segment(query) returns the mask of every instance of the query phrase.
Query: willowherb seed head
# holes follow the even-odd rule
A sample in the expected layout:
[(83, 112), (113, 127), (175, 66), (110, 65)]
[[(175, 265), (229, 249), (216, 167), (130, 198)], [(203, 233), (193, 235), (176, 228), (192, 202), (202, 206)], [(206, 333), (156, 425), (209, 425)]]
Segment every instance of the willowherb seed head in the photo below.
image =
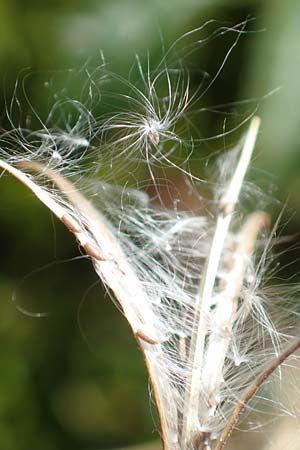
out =
[[(227, 155), (229, 163), (223, 160), (220, 181), (216, 187), (211, 183), (211, 198), (215, 198), (210, 211), (179, 211), (175, 208), (156, 207), (147, 193), (82, 177), (80, 161), (94, 152), (90, 137), (99, 138), (97, 152), (103, 154), (108, 147), (115, 152), (109, 163), (112, 170), (116, 159), (125, 154), (129, 159), (138, 153), (144, 157), (154, 182), (153, 162), (176, 168), (170, 157), (174, 144), (185, 142), (175, 130), (175, 125), (193, 104), (196, 94), (190, 95), (189, 83), (176, 73), (175, 82), (165, 65), (153, 78), (149, 70), (143, 76), (144, 92), (129, 83), (132, 94), (121, 98), (137, 109), (123, 111), (95, 121), (98, 130), (89, 129), (89, 138), (71, 131), (67, 134), (47, 129), (30, 135), (29, 140), (20, 129), (13, 133), (3, 135), (0, 166), (23, 182), (68, 228), (92, 262), (100, 278), (113, 294), (130, 325), (143, 353), (150, 377), (160, 420), (162, 441), (165, 450), (196, 450), (223, 449), (243, 410), (266, 379), (300, 347), (298, 327), (299, 323), (298, 289), (271, 288), (266, 282), (266, 268), (274, 236), (268, 216), (259, 206), (245, 215), (240, 201), (245, 185), (245, 180), (259, 129), (259, 118), (253, 117), (248, 130), (235, 152), (235, 159)], [(166, 97), (160, 98), (155, 85), (164, 76), (168, 87)], [(9, 144), (22, 142), (22, 152), (9, 150)], [(138, 67), (142, 75), (142, 66), (138, 59)]]

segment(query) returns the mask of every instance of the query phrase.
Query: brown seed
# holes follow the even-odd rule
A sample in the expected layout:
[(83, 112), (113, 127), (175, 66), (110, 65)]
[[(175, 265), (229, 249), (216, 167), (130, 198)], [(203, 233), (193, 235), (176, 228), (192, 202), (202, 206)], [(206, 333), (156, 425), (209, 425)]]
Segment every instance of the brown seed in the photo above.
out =
[(101, 261), (105, 260), (104, 259), (101, 254), (96, 247), (89, 243), (86, 243), (86, 244), (82, 246), (85, 251), (87, 254), (89, 256), (97, 260)]
[(147, 335), (141, 330), (140, 329), (135, 332), (135, 336), (140, 339), (141, 339), (146, 342), (152, 345), (158, 344), (160, 343), (156, 340)]
[(148, 137), (150, 141), (153, 145), (158, 145), (160, 141), (160, 139), (158, 131), (154, 130), (150, 130), (148, 134)]
[(69, 214), (64, 214), (61, 218), (62, 223), (73, 233), (75, 234), (80, 232), (81, 230), (80, 226), (76, 221), (76, 220), (72, 218)]
[(211, 448), (209, 444), (209, 434), (205, 432), (201, 431), (196, 431), (194, 434), (192, 441), (192, 444), (193, 448), (201, 450), (211, 450)]

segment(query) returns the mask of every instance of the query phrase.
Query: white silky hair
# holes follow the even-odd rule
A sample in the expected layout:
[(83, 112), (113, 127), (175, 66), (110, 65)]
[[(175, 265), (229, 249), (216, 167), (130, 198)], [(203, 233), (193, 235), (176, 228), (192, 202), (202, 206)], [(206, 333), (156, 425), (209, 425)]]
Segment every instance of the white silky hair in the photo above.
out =
[[(121, 95), (133, 110), (120, 112), (97, 120), (78, 104), (79, 120), (68, 132), (45, 127), (34, 133), (19, 127), (1, 136), (0, 167), (18, 178), (68, 227), (91, 260), (104, 285), (112, 292), (140, 345), (148, 368), (161, 425), (161, 434), (165, 450), (208, 450), (219, 438), (244, 395), (271, 362), (280, 356), (299, 335), (299, 289), (297, 285), (270, 286), (268, 271), (275, 236), (270, 226), (268, 216), (259, 206), (246, 215), (241, 205), (246, 176), (259, 128), (259, 119), (255, 116), (250, 122), (249, 129), (235, 149), (223, 156), (218, 184), (209, 183), (213, 203), (210, 210), (180, 211), (175, 207), (155, 206), (147, 192), (89, 178), (81, 166), (82, 161), (95, 155), (95, 140), (104, 157), (95, 159), (97, 170), (109, 160), (111, 171), (125, 156), (134, 162), (138, 154), (148, 166), (152, 182), (156, 183), (154, 166), (176, 168), (171, 155), (178, 146), (194, 147), (194, 139), (189, 143), (177, 133), (176, 125), (203, 94), (200, 88), (191, 94), (189, 77), (183, 77), (183, 68), (172, 72), (163, 61), (152, 77), (149, 68), (144, 76), (142, 63), (136, 58), (145, 92), (128, 82), (131, 94)], [(162, 77), (167, 85), (167, 94), (162, 100), (155, 87)], [(177, 171), (196, 180), (182, 164)], [(105, 80), (110, 75), (105, 69)]]

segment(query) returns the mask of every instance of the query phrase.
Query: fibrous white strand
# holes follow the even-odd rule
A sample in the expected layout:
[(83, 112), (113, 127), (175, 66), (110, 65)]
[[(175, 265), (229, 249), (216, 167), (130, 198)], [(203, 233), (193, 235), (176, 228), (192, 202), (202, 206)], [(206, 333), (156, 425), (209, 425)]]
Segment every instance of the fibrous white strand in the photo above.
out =
[[(24, 168), (36, 170), (53, 180), (75, 208), (76, 218), (72, 217), (66, 207), (62, 207), (56, 200), (52, 199), (48, 192), (32, 181), (26, 174), (4, 162), (0, 160), (0, 167), (12, 174), (24, 184), (63, 222), (75, 236), (80, 244), (93, 261), (97, 272), (103, 281), (114, 293), (119, 302), (128, 321), (145, 355), (147, 365), (155, 394), (163, 434), (162, 439), (170, 449), (176, 444), (177, 434), (172, 428), (176, 426), (176, 410), (172, 405), (173, 399), (168, 386), (168, 380), (162, 371), (159, 362), (163, 357), (160, 342), (160, 337), (157, 333), (151, 305), (139, 280), (130, 266), (115, 236), (111, 227), (103, 216), (92, 205), (88, 200), (79, 193), (73, 184), (52, 170), (44, 167), (37, 163), (26, 162), (20, 165)], [(168, 410), (168, 417), (163, 413)], [(164, 430), (168, 430), (168, 434), (164, 434)]]
[[(14, 165), (0, 160), (0, 167), (20, 180), (56, 215), (73, 234), (91, 260), (102, 281), (112, 291), (129, 323), (142, 350), (149, 373), (160, 420), (162, 441), (165, 450), (209, 450), (213, 440), (220, 436), (218, 445), (221, 450), (247, 402), (256, 392), (264, 380), (298, 347), (298, 343), (288, 346), (296, 332), (296, 320), (291, 321), (288, 294), (263, 290), (262, 282), (267, 258), (267, 248), (271, 245), (272, 237), (266, 240), (258, 238), (268, 224), (268, 215), (259, 211), (251, 214), (243, 220), (235, 220), (240, 195), (258, 131), (259, 119), (253, 118), (242, 147), (238, 162), (230, 180), (226, 182), (219, 201), (216, 219), (165, 208), (160, 210), (151, 206), (147, 194), (98, 182), (89, 183), (81, 178), (76, 185), (55, 169), (28, 157), (22, 161), (12, 158)], [(261, 258), (256, 265), (256, 252), (258, 247), (263, 249)], [(85, 189), (85, 196), (77, 187)]]
[[(214, 215), (201, 209), (180, 211), (175, 199), (171, 208), (164, 205), (160, 189), (169, 188), (167, 178), (161, 184), (155, 169), (159, 165), (159, 176), (164, 178), (164, 168), (170, 168), (196, 182), (200, 181), (186, 166), (190, 153), (202, 140), (191, 135), (189, 126), (194, 127), (188, 116), (217, 78), (244, 29), (244, 22), (236, 27), (220, 29), (210, 37), (234, 31), (235, 38), (219, 68), (205, 88), (204, 81), (193, 93), (188, 75), (180, 65), (175, 69), (168, 68), (166, 56), (152, 73), (149, 60), (146, 72), (137, 56), (140, 85), (109, 73), (103, 66), (105, 84), (110, 79), (123, 83), (128, 93), (100, 92), (107, 98), (118, 98), (120, 108), (109, 116), (93, 117), (92, 113), (78, 102), (70, 103), (79, 113), (79, 119), (66, 131), (48, 128), (44, 123), (37, 133), (19, 128), (1, 135), (0, 168), (16, 177), (34, 193), (61, 221), (68, 228), (92, 262), (103, 283), (113, 294), (130, 325), (141, 348), (149, 373), (159, 416), (164, 450), (210, 450), (213, 440), (219, 439), (216, 449), (222, 450), (241, 413), (263, 382), (299, 347), (298, 314), (292, 306), (294, 296), (299, 295), (299, 287), (268, 287), (269, 251), (274, 239), (274, 233), (265, 236), (269, 218), (260, 205), (246, 217), (242, 214), (241, 195), (259, 127), (259, 119), (254, 117), (239, 150), (237, 163), (226, 154), (221, 163), (222, 194), (220, 183), (212, 186), (212, 196), (217, 193), (217, 209)], [(149, 192), (135, 189), (127, 187), (136, 174), (136, 163), (146, 167), (155, 190), (154, 198), (150, 198)], [(82, 177), (92, 172), (83, 170), (86, 159), (92, 164), (98, 180)], [(119, 174), (126, 177), (125, 187), (106, 182), (115, 177), (121, 185)], [(175, 163), (175, 152), (184, 149), (184, 157), (179, 164)], [(166, 92), (164, 98), (158, 95), (163, 84)], [(202, 32), (201, 27), (183, 38)], [(206, 41), (197, 39), (197, 45), (201, 46)], [(199, 196), (197, 184), (192, 187)], [(16, 142), (22, 149), (16, 151)], [(102, 179), (102, 167), (106, 183)]]
[(191, 342), (189, 354), (189, 360), (192, 367), (190, 371), (190, 380), (188, 381), (183, 418), (184, 418), (182, 440), (182, 445), (187, 448), (192, 443), (195, 434), (195, 430), (207, 432), (201, 429), (207, 420), (207, 417), (199, 418), (199, 401), (201, 401), (201, 396), (203, 381), (205, 378), (204, 367), (205, 363), (206, 341), (209, 331), (209, 318), (211, 309), (215, 301), (213, 297), (213, 289), (216, 282), (216, 277), (225, 241), (244, 179), (251, 158), (259, 126), (259, 120), (256, 116), (252, 121), (244, 143), (239, 161), (233, 176), (219, 203), (219, 210), (216, 223), (216, 226), (205, 268), (201, 281), (198, 299), (195, 306), (195, 315)]

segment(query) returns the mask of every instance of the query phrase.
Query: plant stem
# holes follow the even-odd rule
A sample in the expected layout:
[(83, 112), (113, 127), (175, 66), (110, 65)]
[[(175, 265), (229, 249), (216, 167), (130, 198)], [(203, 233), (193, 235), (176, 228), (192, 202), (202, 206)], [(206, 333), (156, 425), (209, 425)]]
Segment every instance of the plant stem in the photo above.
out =
[(236, 407), (232, 415), (222, 433), (215, 450), (223, 450), (229, 438), (243, 411), (248, 403), (251, 399), (256, 393), (267, 378), (290, 356), (297, 351), (300, 347), (300, 339), (298, 339), (286, 350), (273, 361), (262, 373), (256, 380), (250, 388), (244, 395)]
[(204, 363), (202, 380), (203, 384), (202, 388), (206, 395), (205, 401), (202, 401), (199, 407), (199, 417), (209, 417), (214, 413), (219, 401), (220, 390), (223, 380), (224, 367), (230, 344), (233, 334), (233, 326), (235, 322), (239, 298), (248, 264), (249, 259), (254, 251), (258, 235), (265, 226), (269, 224), (269, 218), (264, 212), (257, 212), (250, 215), (243, 226), (236, 239), (234, 251), (230, 259), (230, 266), (226, 277), (222, 284), (222, 289), (217, 300), (214, 312), (214, 325), (207, 339), (206, 354)]
[(194, 433), (199, 431), (199, 421), (198, 416), (199, 400), (202, 389), (202, 373), (204, 361), (205, 344), (208, 331), (208, 317), (210, 310), (213, 290), (224, 244), (232, 219), (235, 206), (238, 200), (240, 192), (248, 166), (250, 162), (256, 139), (259, 127), (260, 121), (259, 117), (254, 117), (250, 125), (242, 150), (240, 158), (233, 176), (225, 192), (220, 201), (216, 227), (205, 269), (201, 282), (197, 304), (195, 306), (195, 316), (189, 358), (191, 366), (190, 379), (187, 383), (187, 387), (185, 403), (183, 414), (184, 420), (182, 436), (182, 446), (185, 450), (193, 440)]

